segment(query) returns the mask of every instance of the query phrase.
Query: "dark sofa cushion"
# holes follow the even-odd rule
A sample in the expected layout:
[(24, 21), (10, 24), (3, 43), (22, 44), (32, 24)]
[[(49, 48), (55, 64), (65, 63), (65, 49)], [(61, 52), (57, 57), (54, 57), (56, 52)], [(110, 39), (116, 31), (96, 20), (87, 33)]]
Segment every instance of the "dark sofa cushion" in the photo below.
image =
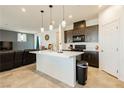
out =
[(36, 54), (28, 53), (31, 51), (37, 51), (34, 49), (25, 49), (27, 50), (22, 51), (24, 50), (12, 51), (0, 51), (0, 71), (4, 71), (9, 70), (13, 68), (19, 67), (25, 65), (26, 65), (36, 62)]
[(4, 52), (0, 52), (0, 71), (9, 70), (13, 68), (14, 60), (14, 52), (12, 51), (8, 51)]
[(25, 51), (24, 49), (23, 60), (23, 65), (26, 65), (31, 64), (36, 62), (36, 54), (28, 53), (31, 51), (37, 51), (34, 49), (26, 49)]
[(24, 51), (22, 50), (17, 50), (19, 51), (15, 51), (14, 54), (14, 66), (15, 68), (18, 67), (22, 66), (23, 60), (23, 55)]

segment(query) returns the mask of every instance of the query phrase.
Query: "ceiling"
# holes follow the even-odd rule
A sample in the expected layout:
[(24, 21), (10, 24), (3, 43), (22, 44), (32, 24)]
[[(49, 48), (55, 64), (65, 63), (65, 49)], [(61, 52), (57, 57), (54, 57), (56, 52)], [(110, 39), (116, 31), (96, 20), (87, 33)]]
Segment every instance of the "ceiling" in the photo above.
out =
[[(1, 24), (1, 28), (4, 29), (18, 31), (23, 31), (36, 32), (40, 32), (41, 24), (42, 19), (40, 11), (43, 10), (44, 10), (44, 24), (45, 30), (49, 30), (48, 29), (50, 18), (50, 12), (49, 5), (23, 5), (25, 6), (19, 5), (13, 5), (9, 6), (7, 5), (3, 5), (5, 6), (0, 6), (0, 19), (2, 20), (0, 24)], [(65, 8), (65, 19), (67, 23), (67, 25), (70, 25), (77, 21), (82, 20), (87, 20), (91, 19), (96, 18), (98, 17), (98, 13), (104, 8), (107, 6), (102, 6), (102, 9), (97, 6), (99, 5), (66, 5)], [(62, 6), (60, 5), (55, 5), (54, 7), (53, 5), (52, 12), (53, 18), (51, 18), (55, 21), (54, 28), (57, 28), (60, 23), (61, 23), (62, 19)], [(26, 12), (22, 12), (21, 8), (25, 8), (26, 10)], [(72, 19), (71, 19), (67, 16), (72, 15)]]

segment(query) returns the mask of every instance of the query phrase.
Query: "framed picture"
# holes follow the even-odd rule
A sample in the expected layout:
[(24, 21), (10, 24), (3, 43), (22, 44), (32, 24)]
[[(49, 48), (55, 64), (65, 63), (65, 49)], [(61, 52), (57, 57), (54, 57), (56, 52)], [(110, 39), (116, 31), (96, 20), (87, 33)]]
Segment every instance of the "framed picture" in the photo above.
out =
[(49, 40), (49, 35), (47, 34), (46, 33), (45, 38), (46, 41)]

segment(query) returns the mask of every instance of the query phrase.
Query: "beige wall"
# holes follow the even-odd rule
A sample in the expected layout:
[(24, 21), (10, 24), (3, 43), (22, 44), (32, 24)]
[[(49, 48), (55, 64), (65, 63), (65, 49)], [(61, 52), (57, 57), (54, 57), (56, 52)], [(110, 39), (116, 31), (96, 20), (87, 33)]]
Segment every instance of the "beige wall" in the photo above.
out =
[[(46, 31), (42, 33), (39, 35), (41, 39), (40, 43), (47, 48), (48, 46), (48, 44), (54, 44), (55, 46), (56, 42), (56, 32), (58, 32), (58, 29), (56, 29), (52, 31)], [(48, 34), (49, 36), (49, 40), (46, 41), (45, 39), (45, 35)]]

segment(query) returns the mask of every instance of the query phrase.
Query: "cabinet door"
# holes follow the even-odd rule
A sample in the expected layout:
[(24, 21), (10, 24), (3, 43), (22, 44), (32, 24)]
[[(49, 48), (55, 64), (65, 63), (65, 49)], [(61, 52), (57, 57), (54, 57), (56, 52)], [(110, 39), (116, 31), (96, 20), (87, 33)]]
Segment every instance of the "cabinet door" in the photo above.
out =
[(78, 35), (85, 35), (85, 29), (77, 29), (79, 30), (74, 30), (73, 32), (73, 36)]
[(86, 27), (86, 21), (84, 20), (76, 22), (74, 24), (74, 29), (81, 29)]
[(87, 61), (89, 66), (98, 67), (99, 67), (99, 57), (98, 52), (90, 51), (86, 51), (83, 56), (83, 60)]
[(64, 42), (67, 43), (67, 31), (64, 31)]
[(81, 58), (89, 63), (90, 56), (88, 52), (86, 52), (83, 54), (83, 58)]
[(100, 55), (100, 63), (101, 61), (100, 66), (101, 66), (100, 68), (108, 73), (113, 75), (117, 77), (118, 77), (118, 68), (119, 70), (118, 66), (120, 61), (120, 57), (119, 55), (121, 51), (118, 51), (120, 47), (120, 28), (119, 30), (120, 23), (120, 19), (115, 19), (117, 20), (112, 20), (109, 22), (103, 25), (101, 25), (100, 38), (100, 44), (102, 52), (101, 50)]
[(91, 51), (90, 56), (91, 54), (90, 65), (95, 67), (99, 67), (98, 54), (98, 52), (92, 52)]
[(72, 43), (72, 39), (73, 41), (72, 36), (73, 31), (71, 30), (67, 30), (69, 31), (65, 31), (64, 34), (65, 35), (64, 38), (65, 43)]
[(86, 28), (85, 34), (86, 40), (85, 38), (86, 42), (98, 42), (98, 25), (94, 25), (96, 26), (91, 26)]

